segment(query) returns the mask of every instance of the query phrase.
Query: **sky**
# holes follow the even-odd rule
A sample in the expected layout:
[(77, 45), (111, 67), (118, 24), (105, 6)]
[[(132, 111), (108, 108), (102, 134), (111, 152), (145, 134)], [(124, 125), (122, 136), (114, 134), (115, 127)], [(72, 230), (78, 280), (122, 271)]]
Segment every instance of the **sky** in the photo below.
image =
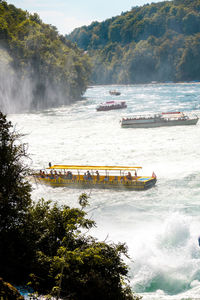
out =
[(123, 12), (129, 11), (133, 7), (137, 6), (141, 6), (145, 4), (155, 2), (153, 3), (164, 1), (162, 0), (154, 0), (150, 1), (146, 0), (7, 0), (8, 3), (27, 11), (31, 13), (37, 13), (40, 17), (44, 23), (53, 25), (57, 27), (59, 33), (64, 35), (72, 32), (75, 28), (90, 24), (94, 21), (102, 21), (111, 17), (119, 15)]

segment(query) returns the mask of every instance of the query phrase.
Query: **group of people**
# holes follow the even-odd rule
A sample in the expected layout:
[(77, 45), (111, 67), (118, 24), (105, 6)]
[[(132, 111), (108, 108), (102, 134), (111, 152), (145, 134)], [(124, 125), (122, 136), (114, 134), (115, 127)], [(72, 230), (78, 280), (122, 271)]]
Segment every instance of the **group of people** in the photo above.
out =
[(84, 180), (88, 180), (88, 181), (92, 180), (92, 176), (90, 172), (88, 170), (85, 174), (84, 172), (84, 177), (83, 175)]
[(45, 171), (40, 170), (39, 174), (41, 178), (45, 178), (56, 179), (59, 177), (65, 179), (73, 179), (74, 176), (73, 175), (71, 171), (69, 171), (63, 174), (60, 171), (59, 173), (55, 170), (53, 173), (52, 169), (49, 174), (44, 172)]
[[(71, 171), (64, 172), (64, 174), (63, 175), (60, 171), (59, 174), (56, 170), (52, 171), (52, 169), (49, 174), (44, 172), (45, 171), (40, 170), (39, 175), (42, 178), (58, 179), (59, 178), (68, 179), (72, 180), (73, 178), (74, 180), (78, 177), (75, 175), (73, 175)], [(83, 179), (89, 181), (90, 181), (94, 178), (88, 170), (85, 174), (84, 172)], [(100, 179), (100, 175), (98, 171), (96, 171), (96, 180), (99, 181)]]
[[(94, 175), (93, 177), (89, 171), (85, 172), (87, 173), (84, 173), (83, 179), (86, 181), (91, 181), (94, 177), (95, 179)], [(100, 179), (100, 175), (98, 171), (94, 172), (96, 173), (96, 179), (98, 182)]]
[(135, 170), (135, 174), (133, 177), (129, 171), (127, 175), (126, 174), (126, 179), (129, 181), (136, 180), (137, 178), (137, 173)]
[[(76, 180), (77, 176), (73, 175), (71, 171), (64, 172), (64, 174), (63, 175), (60, 171), (59, 174), (56, 170), (52, 171), (52, 169), (49, 174), (45, 173), (44, 171), (40, 170), (39, 176), (42, 178), (58, 179), (59, 178), (67, 179), (72, 180)], [(88, 171), (85, 174), (84, 172), (83, 179), (85, 181), (92, 181), (94, 178), (97, 182), (100, 181), (100, 175), (98, 171), (94, 172), (96, 173), (96, 176), (95, 176)], [(121, 176), (120, 178), (120, 182), (130, 181), (135, 180), (137, 180), (137, 173), (136, 170), (134, 176), (131, 175), (131, 172), (127, 172), (129, 173), (125, 176)], [(107, 174), (102, 181), (108, 182), (109, 181), (109, 177)], [(156, 178), (156, 176), (154, 172), (153, 171), (152, 178)], [(115, 180), (118, 180), (118, 178), (119, 177), (115, 176)]]

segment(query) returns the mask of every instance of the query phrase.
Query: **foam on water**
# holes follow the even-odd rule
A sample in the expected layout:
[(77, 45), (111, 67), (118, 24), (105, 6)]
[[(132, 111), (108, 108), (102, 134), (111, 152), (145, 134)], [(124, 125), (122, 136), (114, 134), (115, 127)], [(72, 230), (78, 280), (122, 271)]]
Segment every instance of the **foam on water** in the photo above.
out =
[[(200, 122), (195, 126), (188, 126), (166, 127), (146, 129), (121, 128), (119, 121), (122, 116), (133, 114), (153, 113), (165, 111), (177, 111), (182, 110), (194, 113), (200, 116), (200, 84), (151, 84), (149, 85), (121, 86), (96, 86), (88, 90), (83, 101), (72, 105), (39, 112), (34, 114), (12, 115), (7, 116), (17, 127), (20, 132), (29, 134), (23, 139), (29, 143), (29, 152), (31, 156), (33, 168), (38, 169), (46, 167), (50, 161), (54, 164), (113, 165), (142, 165), (141, 175), (151, 175), (153, 171), (157, 174), (158, 180), (156, 187), (149, 190), (140, 192), (134, 191), (91, 190), (87, 191), (90, 195), (90, 206), (87, 214), (96, 221), (97, 227), (90, 232), (101, 240), (127, 242), (131, 259), (128, 263), (130, 267), (130, 282), (133, 290), (143, 295), (144, 299), (198, 299), (200, 292), (200, 250), (197, 239), (200, 232), (199, 224), (200, 220), (200, 175), (199, 168), (200, 146)], [(78, 198), (82, 190), (63, 188), (54, 188), (38, 185), (34, 183), (32, 195), (35, 201), (42, 197), (63, 204), (78, 206)], [(125, 100), (128, 106), (127, 110), (120, 110), (104, 112), (96, 112), (96, 107), (100, 102), (112, 100)], [(121, 95), (114, 98), (109, 95), (109, 90), (114, 88), (120, 91)]]
[[(163, 225), (156, 229), (153, 229), (153, 234), (148, 235), (144, 233), (144, 240), (135, 251), (135, 263), (131, 266), (133, 279), (131, 281), (134, 290), (144, 293), (144, 299), (152, 299), (152, 291), (158, 293), (158, 289), (168, 296), (187, 292), (191, 289), (190, 297), (199, 296), (196, 293), (197, 285), (199, 290), (200, 273), (199, 269), (200, 257), (200, 252), (197, 239), (199, 231), (198, 224), (193, 223), (191, 219), (178, 213), (174, 213), (167, 218)], [(180, 295), (176, 298), (180, 300)], [(142, 263), (145, 259), (145, 264)], [(151, 293), (150, 296), (146, 293)]]

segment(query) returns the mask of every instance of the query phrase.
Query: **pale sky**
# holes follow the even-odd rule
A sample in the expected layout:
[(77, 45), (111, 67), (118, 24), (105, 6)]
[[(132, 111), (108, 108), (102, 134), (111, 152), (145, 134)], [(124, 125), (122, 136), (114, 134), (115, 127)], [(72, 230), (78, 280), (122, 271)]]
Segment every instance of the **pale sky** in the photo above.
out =
[(14, 5), (18, 8), (25, 10), (31, 13), (37, 13), (40, 17), (44, 23), (50, 24), (56, 26), (60, 34), (64, 35), (69, 33), (75, 28), (90, 24), (94, 21), (101, 21), (121, 14), (121, 12), (125, 12), (131, 10), (131, 8), (137, 6), (141, 6), (148, 3), (157, 2), (161, 2), (164, 0), (154, 0), (150, 1), (146, 0), (7, 0), (8, 3)]

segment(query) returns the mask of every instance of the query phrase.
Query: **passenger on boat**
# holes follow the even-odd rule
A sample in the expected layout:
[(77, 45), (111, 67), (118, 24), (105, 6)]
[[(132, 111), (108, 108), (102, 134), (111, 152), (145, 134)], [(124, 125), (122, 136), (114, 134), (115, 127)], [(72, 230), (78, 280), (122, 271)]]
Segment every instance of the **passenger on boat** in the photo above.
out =
[(85, 181), (86, 179), (87, 181), (87, 177), (88, 178), (86, 173), (85, 172), (83, 177)]
[(51, 169), (49, 176), (50, 179), (54, 179), (53, 171)]
[(127, 173), (129, 174), (125, 177), (129, 180), (132, 180), (132, 177), (130, 172)]
[(56, 170), (54, 172), (54, 176), (57, 180), (58, 178), (58, 174)]
[(98, 171), (96, 171), (96, 180), (99, 181), (100, 180), (100, 176)]
[(40, 170), (40, 174), (41, 178), (45, 178), (45, 174), (44, 171)]
[(64, 170), (64, 173), (63, 178), (66, 179), (67, 179), (67, 174)]
[(73, 177), (73, 175), (71, 171), (68, 171), (67, 173), (67, 177), (68, 179), (72, 179)]
[(92, 180), (92, 177), (89, 171), (87, 171), (87, 180)]
[(137, 180), (137, 172), (135, 170), (135, 174), (133, 178), (135, 180)]
[(114, 179), (115, 182), (119, 181), (118, 180), (118, 176), (115, 176)]
[(107, 175), (104, 177), (104, 181), (108, 182), (109, 181), (109, 177)]

